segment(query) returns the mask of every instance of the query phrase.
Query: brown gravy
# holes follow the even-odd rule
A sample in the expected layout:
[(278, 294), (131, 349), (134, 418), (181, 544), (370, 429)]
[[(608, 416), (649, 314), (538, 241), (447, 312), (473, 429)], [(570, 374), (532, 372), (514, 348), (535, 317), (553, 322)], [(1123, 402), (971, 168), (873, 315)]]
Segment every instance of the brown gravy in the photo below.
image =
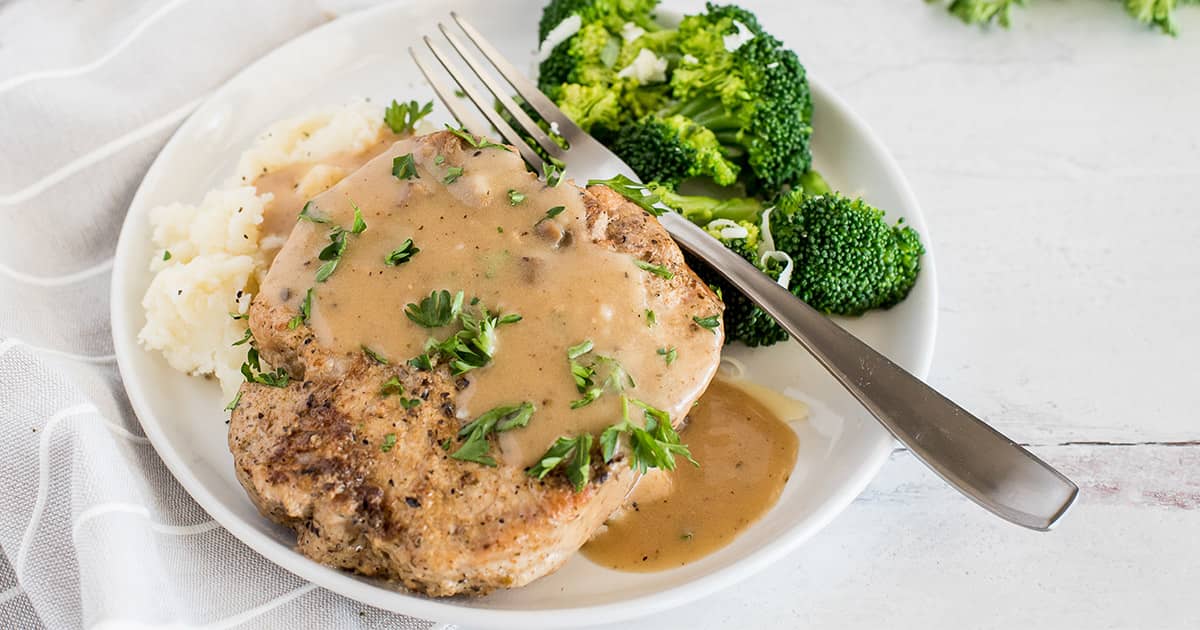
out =
[(259, 195), (272, 194), (272, 199), (266, 206), (262, 224), (260, 228), (261, 248), (269, 258), (274, 256), (285, 242), (296, 222), (296, 217), (305, 203), (312, 197), (330, 188), (347, 175), (389, 149), (400, 137), (386, 129), (381, 132), (382, 140), (360, 152), (344, 153), (321, 160), (320, 164), (308, 163), (296, 164), (260, 175), (252, 182)]
[[(651, 274), (637, 267), (632, 257), (595, 242), (589, 235), (582, 192), (573, 186), (546, 187), (524, 168), (518, 154), (498, 149), (440, 149), (432, 142), (402, 140), (313, 200), (311, 213), (331, 223), (296, 222), (297, 205), (290, 217), (291, 236), (277, 256), (260, 292), (267, 303), (298, 311), (308, 289), (313, 288), (310, 323), (318, 344), (357, 357), (365, 346), (394, 364), (421, 355), (430, 336), (444, 340), (453, 330), (421, 328), (406, 318), (405, 308), (439, 290), (463, 291), (468, 302), (474, 298), (493, 312), (520, 314), (522, 320), (497, 329), (498, 344), (491, 364), (464, 375), (455, 413), (465, 421), (498, 406), (532, 402), (537, 409), (527, 427), (499, 434), (499, 461), (523, 467), (534, 463), (559, 436), (598, 432), (621, 419), (618, 396), (604, 395), (584, 408), (572, 409), (569, 403), (580, 398), (566, 358), (567, 348), (591, 339), (596, 353), (617, 359), (638, 384), (630, 394), (680, 419), (714, 374), (722, 337), (693, 323), (694, 314), (651, 289)], [(355, 204), (360, 208), (368, 229), (352, 235), (334, 273), (323, 283), (314, 280), (332, 225), (351, 228)], [(399, 267), (384, 264), (386, 256), (410, 237), (421, 251)], [(417, 176), (403, 181), (393, 175), (393, 158), (412, 154)], [(674, 362), (668, 364), (656, 349), (675, 348)], [(525, 197), (514, 206), (507, 194), (512, 189)], [(656, 325), (647, 325), (646, 310), (656, 310)], [(564, 210), (548, 218), (548, 211), (559, 206)]]
[(597, 564), (625, 571), (647, 572), (676, 568), (715, 552), (729, 543), (776, 503), (795, 464), (798, 450), (798, 437), (771, 407), (738, 386), (716, 378), (688, 416), (688, 424), (681, 435), (700, 465), (699, 469), (681, 460), (674, 472), (651, 472), (639, 483), (623, 509), (607, 521), (606, 528), (582, 548), (583, 554)]

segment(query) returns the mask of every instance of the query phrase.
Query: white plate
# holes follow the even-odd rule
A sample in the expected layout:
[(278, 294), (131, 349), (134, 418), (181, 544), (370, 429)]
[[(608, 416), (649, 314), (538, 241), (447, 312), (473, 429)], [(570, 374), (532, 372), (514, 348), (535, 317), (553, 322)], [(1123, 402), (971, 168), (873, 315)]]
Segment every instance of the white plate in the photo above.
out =
[[(343, 104), (353, 97), (431, 99), (406, 51), (423, 34), (432, 34), (452, 7), (473, 20), (510, 59), (530, 60), (541, 1), (532, 0), (497, 11), (494, 1), (464, 0), (451, 2), (402, 2), (351, 15), (322, 26), (277, 49), (221, 87), (180, 128), (150, 168), (130, 208), (117, 249), (112, 289), (112, 319), (116, 354), (131, 403), (155, 448), (179, 481), (217, 521), (252, 548), (288, 570), (329, 589), (374, 606), (429, 619), (485, 627), (556, 627), (613, 622), (685, 604), (748, 576), (797, 547), (841, 511), (869, 483), (894, 446), (890, 437), (794, 342), (766, 349), (729, 348), (726, 354), (745, 363), (748, 378), (808, 402), (814, 411), (808, 422), (794, 424), (802, 442), (797, 467), (776, 507), (725, 549), (683, 568), (647, 575), (606, 570), (578, 556), (558, 572), (524, 588), (475, 599), (436, 600), (399, 591), (381, 583), (322, 566), (293, 551), (293, 535), (260, 516), (236, 481), (226, 439), (224, 404), (216, 384), (172, 371), (158, 354), (140, 349), (135, 339), (145, 320), (139, 303), (149, 283), (148, 261), (153, 252), (147, 218), (150, 207), (178, 200), (194, 202), (231, 173), (238, 155), (268, 123), (319, 106)], [(865, 125), (815, 79), (814, 151), (818, 167), (836, 188), (858, 194), (906, 221), (921, 233), (928, 248), (929, 235), (914, 197), (893, 159)], [(927, 253), (921, 278), (907, 300), (897, 307), (842, 324), (920, 377), (928, 371), (936, 325), (936, 280), (932, 253)], [(774, 34), (788, 39), (780, 24)]]

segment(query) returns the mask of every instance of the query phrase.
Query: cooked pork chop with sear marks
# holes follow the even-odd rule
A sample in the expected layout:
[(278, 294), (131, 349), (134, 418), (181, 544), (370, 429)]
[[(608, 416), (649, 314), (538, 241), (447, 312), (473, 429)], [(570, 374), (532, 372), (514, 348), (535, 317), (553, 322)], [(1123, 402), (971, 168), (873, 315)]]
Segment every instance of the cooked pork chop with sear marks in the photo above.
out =
[(641, 466), (689, 465), (675, 432), (716, 371), (722, 340), (720, 300), (688, 269), (677, 246), (653, 217), (607, 187), (545, 186), (506, 148), (463, 134), (443, 132), (401, 141), (307, 205), (250, 308), (249, 324), (262, 366), (250, 361), (228, 434), (239, 480), (263, 515), (296, 531), (299, 551), (322, 563), (400, 582), (411, 590), (436, 596), (475, 594), (524, 585), (559, 568), (603, 523), (636, 483)]

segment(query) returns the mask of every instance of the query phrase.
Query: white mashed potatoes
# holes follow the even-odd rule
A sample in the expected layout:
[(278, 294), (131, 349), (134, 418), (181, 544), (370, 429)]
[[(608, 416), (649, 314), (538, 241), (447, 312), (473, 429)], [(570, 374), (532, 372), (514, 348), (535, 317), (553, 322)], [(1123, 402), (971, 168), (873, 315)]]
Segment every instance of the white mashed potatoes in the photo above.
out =
[(278, 249), (279, 243), (261, 243), (260, 227), (274, 200), (273, 194), (258, 194), (252, 183), (261, 175), (287, 168), (307, 168), (296, 189), (307, 198), (330, 188), (348, 173), (343, 167), (325, 163), (340, 155), (361, 152), (381, 141), (386, 131), (382, 106), (361, 102), (280, 121), (264, 132), (240, 158), (235, 172), (226, 185), (208, 192), (198, 204), (174, 203), (151, 210), (152, 241), (158, 250), (149, 265), (155, 275), (142, 302), (147, 321), (138, 338), (147, 349), (161, 351), (172, 368), (194, 375), (215, 375), (228, 399), (233, 397), (243, 379), (240, 369), (248, 351), (246, 344), (232, 345), (244, 338), (247, 327), (244, 316), (270, 262), (262, 249)]

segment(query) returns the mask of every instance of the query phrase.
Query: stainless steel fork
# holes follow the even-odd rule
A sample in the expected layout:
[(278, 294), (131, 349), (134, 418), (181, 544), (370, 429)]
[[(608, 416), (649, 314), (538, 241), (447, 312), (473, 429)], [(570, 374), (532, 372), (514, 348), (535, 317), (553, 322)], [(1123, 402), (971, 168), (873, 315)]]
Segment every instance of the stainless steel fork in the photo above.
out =
[[(1066, 512), (1078, 494), (1078, 487), (1061, 473), (904, 370), (812, 308), (689, 221), (669, 211), (658, 219), (682, 248), (708, 263), (775, 319), (828, 370), (878, 420), (917, 457), (958, 490), (991, 512), (1013, 523), (1036, 530), (1049, 530)], [(509, 86), (565, 140), (569, 148), (563, 149), (524, 112), (508, 91), (449, 28), (439, 23), (440, 31), (473, 73), (468, 77), (430, 37), (422, 38), (429, 50), (471, 102), (536, 171), (544, 171), (544, 160), (492, 106), (494, 101), (551, 157), (566, 164), (568, 173), (606, 179), (619, 173), (639, 182), (637, 175), (622, 161), (572, 122), (467, 21), (451, 12), (452, 19)], [(491, 135), (449, 87), (410, 47), (415, 63), (456, 119), (476, 135)], [(482, 94), (468, 78), (475, 77), (496, 100)]]

